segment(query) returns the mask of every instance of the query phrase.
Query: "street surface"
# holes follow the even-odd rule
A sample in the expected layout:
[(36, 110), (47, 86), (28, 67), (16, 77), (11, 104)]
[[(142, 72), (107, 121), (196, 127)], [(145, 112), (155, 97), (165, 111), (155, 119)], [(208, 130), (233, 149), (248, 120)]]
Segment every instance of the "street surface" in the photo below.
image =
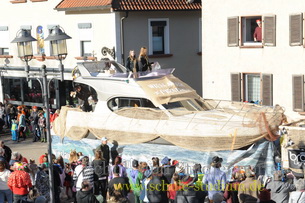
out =
[(26, 157), (29, 162), (30, 159), (34, 159), (36, 162), (36, 164), (40, 164), (39, 163), (38, 161), (40, 156), (48, 151), (48, 144), (46, 143), (36, 142), (32, 142), (32, 135), (31, 135), (25, 139), (27, 140), (20, 139), (23, 140), (17, 143), (16, 141), (12, 141), (11, 137), (11, 133), (10, 130), (6, 129), (4, 129), (3, 132), (0, 133), (0, 139), (4, 141), (5, 145), (11, 148), (12, 152), (16, 151), (21, 153), (23, 155), (22, 156)]

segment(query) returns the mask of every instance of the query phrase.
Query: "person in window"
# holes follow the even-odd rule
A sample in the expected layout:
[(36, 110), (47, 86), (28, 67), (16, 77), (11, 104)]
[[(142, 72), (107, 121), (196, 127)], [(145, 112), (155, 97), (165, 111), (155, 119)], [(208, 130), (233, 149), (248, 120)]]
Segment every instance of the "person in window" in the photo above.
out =
[(257, 42), (262, 42), (262, 27), (261, 20), (259, 19), (257, 19), (256, 22), (258, 26), (255, 28), (254, 35), (254, 41)]
[(139, 66), (139, 71), (149, 71), (147, 70), (151, 71), (152, 70), (151, 65), (153, 63), (150, 63), (147, 55), (147, 51), (146, 47), (141, 47), (139, 56), (138, 60)]
[(130, 50), (129, 53), (129, 55), (126, 61), (126, 65), (127, 71), (130, 71), (135, 73), (139, 71), (138, 63), (136, 57), (135, 52), (134, 54), (134, 50)]

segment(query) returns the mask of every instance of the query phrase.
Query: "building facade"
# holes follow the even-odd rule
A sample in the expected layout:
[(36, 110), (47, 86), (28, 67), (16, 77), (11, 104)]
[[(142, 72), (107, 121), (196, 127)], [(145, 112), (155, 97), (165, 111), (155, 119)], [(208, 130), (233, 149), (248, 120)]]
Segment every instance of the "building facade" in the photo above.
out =
[[(304, 76), (305, 72), (304, 25), (303, 14), (304, 16), (305, 6), (302, 1), (295, 1), (293, 3), (286, 1), (255, 1), (251, 0), (239, 1), (216, 1), (208, 0), (203, 2), (202, 9), (202, 31), (203, 35), (202, 40), (203, 97), (208, 98), (227, 100), (251, 102), (272, 106), (278, 104), (284, 107), (289, 118), (294, 119), (299, 119), (304, 109)], [(254, 31), (258, 26), (258, 21), (261, 21), (261, 33), (262, 39), (255, 41)]]
[[(130, 49), (134, 49), (137, 54), (142, 46), (148, 46), (150, 61), (158, 61), (163, 68), (177, 68), (174, 74), (196, 89), (199, 94), (201, 93), (201, 23), (201, 1), (189, 3), (184, 0), (180, 0), (176, 2), (164, 0), (159, 3), (160, 8), (154, 7), (146, 8), (146, 0), (137, 1), (107, 0), (98, 1), (92, 0), (81, 1), (73, 0), (52, 1), (48, 0), (18, 0), (14, 1), (5, 1), (1, 3), (2, 9), (0, 25), (0, 66), (1, 78), (0, 101), (7, 100), (16, 105), (24, 104), (30, 106), (43, 106), (42, 99), (40, 73), (42, 65), (46, 65), (49, 75), (58, 72), (59, 61), (52, 55), (50, 42), (44, 40), (55, 26), (60, 26), (72, 39), (67, 40), (68, 55), (63, 62), (65, 70), (65, 81), (61, 83), (56, 76), (49, 76), (50, 102), (53, 108), (59, 108), (63, 105), (73, 105), (74, 103), (69, 96), (69, 92), (73, 89), (72, 76), (71, 72), (77, 66), (77, 62), (81, 62), (85, 60), (99, 60), (103, 58), (110, 58), (124, 64)], [(19, 57), (16, 43), (11, 43), (20, 29), (30, 30), (31, 35), (38, 40), (32, 43), (34, 55), (29, 63), (31, 76), (26, 81), (26, 74), (24, 70), (25, 64)], [(126, 7), (128, 2), (134, 2)]]

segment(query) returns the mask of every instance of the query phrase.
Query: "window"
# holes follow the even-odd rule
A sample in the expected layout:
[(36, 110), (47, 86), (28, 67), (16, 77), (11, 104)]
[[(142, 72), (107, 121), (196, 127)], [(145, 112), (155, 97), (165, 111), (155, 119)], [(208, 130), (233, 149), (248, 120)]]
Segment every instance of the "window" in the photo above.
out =
[[(253, 17), (242, 17), (241, 19), (242, 25), (242, 34), (241, 38), (242, 40), (242, 44), (246, 46), (247, 45), (252, 45), (252, 43), (257, 43), (261, 45), (262, 41), (262, 23), (261, 16), (255, 16)], [(254, 36), (255, 34), (255, 38)]]
[(92, 48), (91, 41), (81, 41), (81, 55), (82, 57), (87, 56), (92, 56)]
[(169, 20), (167, 19), (149, 19), (149, 55), (168, 54), (169, 54)]
[(259, 103), (260, 101), (260, 75), (258, 74), (244, 74), (244, 91), (245, 91), (244, 95), (244, 100), (253, 103)]
[(79, 52), (81, 57), (85, 57), (92, 56), (94, 50), (92, 46), (93, 34), (92, 24), (90, 23), (78, 23), (78, 30), (80, 46), (80, 52)]
[(7, 48), (0, 48), (0, 55), (9, 55), (9, 49)]
[(242, 101), (261, 104), (263, 105), (272, 106), (273, 104), (273, 87), (272, 74), (250, 73), (231, 73), (231, 100), (234, 101)]
[(113, 111), (121, 108), (128, 107), (143, 107), (152, 108), (156, 108), (150, 100), (142, 98), (137, 98), (119, 97), (115, 97), (117, 98), (113, 98), (108, 101), (108, 105), (109, 109)]
[(10, 40), (9, 35), (8, 26), (0, 26), (0, 55), (9, 55), (9, 47), (10, 43), (9, 45)]
[(231, 47), (241, 46), (242, 47), (254, 47), (271, 46), (275, 46), (276, 41), (275, 30), (275, 16), (248, 16), (242, 17), (237, 16), (233, 17), (228, 17), (228, 46)]

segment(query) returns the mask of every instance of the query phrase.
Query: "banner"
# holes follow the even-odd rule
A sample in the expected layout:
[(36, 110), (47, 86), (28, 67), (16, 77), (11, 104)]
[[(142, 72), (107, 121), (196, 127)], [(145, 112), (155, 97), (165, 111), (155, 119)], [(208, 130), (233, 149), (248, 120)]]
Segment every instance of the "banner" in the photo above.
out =
[(291, 168), (298, 169), (302, 169), (302, 167), (305, 162), (305, 151), (303, 150), (288, 150), (289, 167)]

